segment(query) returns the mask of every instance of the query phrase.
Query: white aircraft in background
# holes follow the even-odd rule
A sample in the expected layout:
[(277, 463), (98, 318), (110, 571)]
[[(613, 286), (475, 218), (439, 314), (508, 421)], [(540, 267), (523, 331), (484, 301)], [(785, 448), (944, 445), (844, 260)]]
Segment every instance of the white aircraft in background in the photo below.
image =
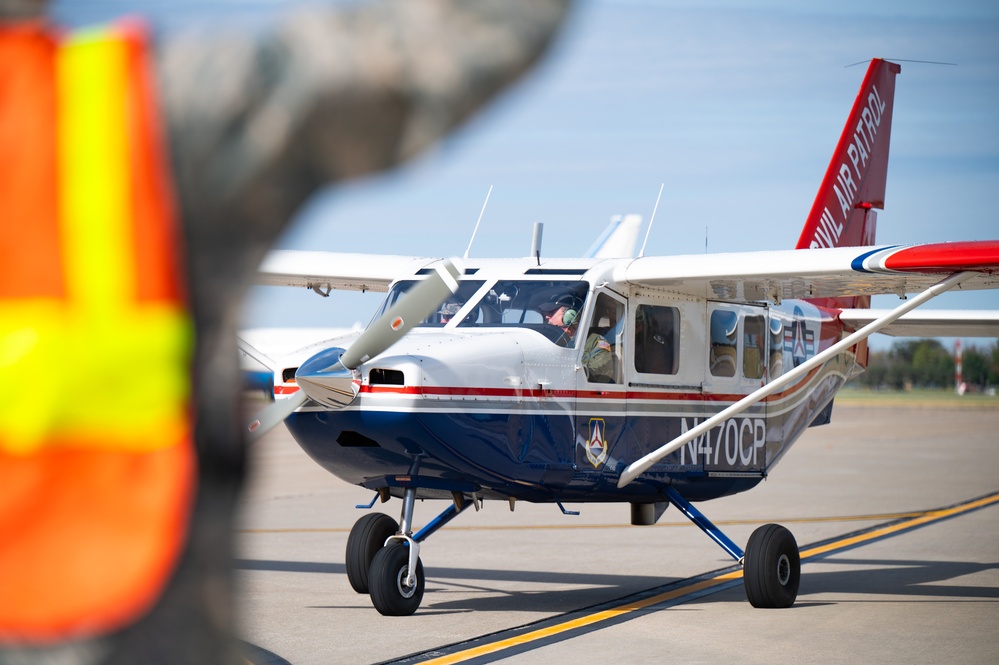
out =
[[(787, 607), (799, 592), (800, 564), (796, 541), (786, 528), (771, 523), (755, 530), (743, 551), (691, 504), (748, 490), (761, 482), (808, 427), (829, 422), (836, 392), (867, 365), (866, 337), (873, 333), (963, 336), (999, 336), (999, 312), (925, 312), (916, 308), (946, 290), (999, 288), (999, 240), (903, 246), (875, 246), (876, 211), (883, 207), (897, 63), (873, 59), (795, 250), (659, 257), (549, 259), (538, 249), (523, 259), (445, 259), (320, 252), (274, 251), (260, 268), (260, 283), (305, 287), (322, 292), (339, 289), (387, 291), (389, 295), (367, 329), (293, 354), (274, 370), (274, 393), (287, 396), (262, 411), (250, 427), (254, 437), (282, 420), (308, 455), (341, 479), (371, 489), (380, 499), (402, 498), (401, 523), (382, 513), (365, 514), (352, 529), (345, 554), (348, 579), (384, 615), (408, 615), (418, 610), (425, 586), (420, 544), (458, 514), (484, 499), (541, 502), (617, 502), (630, 504), (633, 524), (653, 524), (672, 503), (743, 565), (745, 590), (754, 607)], [(415, 499), (442, 499), (448, 506), (422, 529), (414, 531)], [(871, 294), (914, 294), (894, 310), (877, 312), (867, 309)]]

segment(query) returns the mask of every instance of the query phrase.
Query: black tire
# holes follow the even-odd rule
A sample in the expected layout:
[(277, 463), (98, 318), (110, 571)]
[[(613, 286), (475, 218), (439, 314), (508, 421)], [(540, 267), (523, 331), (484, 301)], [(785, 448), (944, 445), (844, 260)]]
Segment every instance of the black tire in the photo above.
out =
[(391, 517), (382, 513), (369, 513), (360, 518), (352, 528), (347, 541), (345, 563), (348, 579), (352, 588), (358, 593), (366, 595), (369, 591), (369, 569), (376, 554), (382, 548), (389, 537), (398, 533), (398, 523)]
[(796, 542), (790, 531), (778, 524), (767, 524), (756, 529), (751, 536), (746, 547), (744, 562), (744, 585), (749, 602), (756, 608), (784, 608), (792, 606), (798, 593), (800, 579), (800, 557)]
[(370, 595), (373, 605), (384, 616), (408, 616), (413, 614), (421, 604), (425, 586), (425, 580), (422, 562), (417, 559), (416, 580), (415, 586), (405, 588), (404, 581), (408, 571), (409, 547), (401, 542), (393, 542), (376, 553), (369, 572), (369, 581)]

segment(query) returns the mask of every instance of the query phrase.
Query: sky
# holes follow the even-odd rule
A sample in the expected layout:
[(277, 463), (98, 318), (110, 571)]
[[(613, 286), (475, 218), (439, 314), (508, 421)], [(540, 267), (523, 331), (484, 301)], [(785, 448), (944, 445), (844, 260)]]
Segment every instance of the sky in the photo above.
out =
[[(665, 185), (645, 254), (651, 255), (793, 248), (871, 57), (901, 60), (902, 73), (897, 79), (885, 210), (879, 213), (877, 243), (896, 244), (998, 238), (999, 227), (992, 198), (999, 190), (999, 4), (980, 2), (700, 2), (585, 0), (576, 4), (551, 50), (533, 71), (443, 142), (415, 160), (390, 172), (334, 186), (315, 197), (276, 245), (281, 248), (433, 256), (463, 255), (490, 186), (493, 190), (470, 254), (479, 258), (528, 255), (534, 222), (544, 222), (543, 256), (581, 256), (615, 214), (638, 213), (649, 221), (661, 183)], [(259, 22), (302, 2), (195, 0), (152, 1), (104, 0), (82, 3), (55, 1), (56, 16), (72, 24), (100, 21), (125, 12), (143, 11), (168, 30), (215, 23), (232, 26), (233, 16)], [(379, 294), (337, 294), (325, 300), (304, 289), (254, 287), (244, 310), (243, 327), (296, 326), (345, 326), (367, 321), (380, 302)], [(933, 308), (999, 309), (997, 292), (947, 294), (928, 304)], [(893, 307), (897, 297), (876, 297), (874, 307)], [(924, 64), (904, 60), (956, 63)]]

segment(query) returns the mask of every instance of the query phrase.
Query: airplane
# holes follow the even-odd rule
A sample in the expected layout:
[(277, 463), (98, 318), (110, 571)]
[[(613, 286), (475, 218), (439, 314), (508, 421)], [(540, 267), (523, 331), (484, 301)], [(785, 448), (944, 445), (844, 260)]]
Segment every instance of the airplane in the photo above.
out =
[[(487, 500), (551, 503), (570, 514), (564, 503), (613, 502), (629, 504), (632, 524), (653, 525), (671, 503), (743, 566), (744, 588), (753, 607), (791, 607), (799, 591), (800, 562), (796, 540), (785, 527), (770, 523), (755, 530), (742, 550), (693, 504), (746, 491), (760, 483), (809, 427), (829, 423), (836, 392), (867, 365), (867, 337), (878, 330), (894, 334), (945, 329), (950, 336), (999, 335), (999, 312), (924, 312), (916, 309), (946, 290), (999, 288), (999, 240), (900, 246), (875, 246), (876, 209), (883, 209), (897, 63), (873, 59), (794, 250), (701, 255), (604, 257), (544, 258), (537, 242), (527, 258), (501, 259), (449, 259), (274, 250), (260, 267), (258, 282), (328, 291), (339, 289), (386, 291), (388, 296), (364, 331), (314, 345), (286, 358), (273, 379), (278, 400), (261, 411), (249, 426), (251, 441), (282, 421), (308, 456), (340, 479), (372, 490), (376, 500), (402, 499), (400, 521), (378, 512), (363, 515), (349, 532), (345, 564), (350, 585), (384, 615), (411, 615), (420, 607), (425, 586), (420, 547), (429, 537), (467, 509)], [(447, 506), (420, 530), (414, 529), (416, 499), (441, 499)], [(905, 300), (897, 308), (879, 313), (868, 309), (873, 294), (896, 294)]]

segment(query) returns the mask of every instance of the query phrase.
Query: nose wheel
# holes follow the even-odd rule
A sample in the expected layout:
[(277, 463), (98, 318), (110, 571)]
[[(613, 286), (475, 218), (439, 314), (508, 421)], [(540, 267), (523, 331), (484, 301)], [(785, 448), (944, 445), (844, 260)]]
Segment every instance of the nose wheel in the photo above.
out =
[(355, 523), (348, 537), (346, 549), (345, 565), (349, 583), (356, 592), (362, 594), (369, 594), (369, 571), (376, 554), (382, 549), (389, 538), (399, 532), (399, 526), (393, 518), (383, 513), (372, 513), (363, 516)]
[(425, 578), (422, 563), (417, 557), (415, 575), (410, 576), (410, 546), (402, 542), (394, 541), (378, 551), (374, 558), (369, 571), (369, 588), (372, 604), (383, 616), (404, 616), (413, 615), (420, 605), (424, 594)]

